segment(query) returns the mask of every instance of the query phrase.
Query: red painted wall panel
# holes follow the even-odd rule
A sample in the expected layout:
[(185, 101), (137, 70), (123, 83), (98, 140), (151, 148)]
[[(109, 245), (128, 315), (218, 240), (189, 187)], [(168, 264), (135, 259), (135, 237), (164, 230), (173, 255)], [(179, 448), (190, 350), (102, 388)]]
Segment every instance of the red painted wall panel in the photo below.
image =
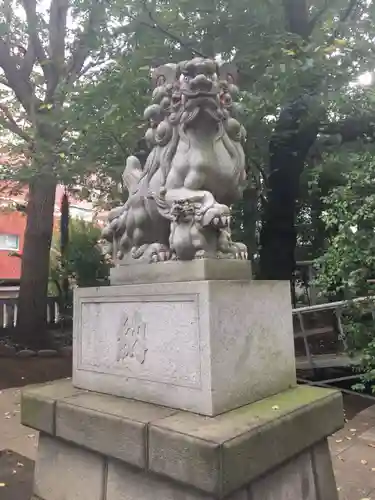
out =
[[(24, 213), (2, 208), (17, 203), (23, 204), (27, 202), (28, 189), (26, 188), (16, 191), (12, 191), (12, 182), (0, 181), (0, 234), (18, 235), (20, 239), (19, 252), (22, 253), (27, 219)], [(0, 250), (0, 280), (5, 279), (19, 280), (21, 272), (21, 259), (9, 256), (10, 250)], [(60, 207), (62, 197), (64, 193), (64, 186), (57, 185), (56, 194), (54, 221), (55, 230), (59, 230)], [(71, 204), (86, 210), (91, 210), (92, 206), (90, 203), (76, 199), (71, 194), (69, 197)], [(2, 159), (0, 150), (0, 164)]]
[[(19, 252), (22, 253), (24, 238), (24, 234), (26, 226), (26, 217), (24, 213), (13, 211), (9, 211), (0, 211), (0, 234), (7, 234), (19, 236)], [(21, 267), (21, 259), (9, 256), (10, 250), (0, 250), (0, 279), (13, 279), (17, 280), (20, 279)]]

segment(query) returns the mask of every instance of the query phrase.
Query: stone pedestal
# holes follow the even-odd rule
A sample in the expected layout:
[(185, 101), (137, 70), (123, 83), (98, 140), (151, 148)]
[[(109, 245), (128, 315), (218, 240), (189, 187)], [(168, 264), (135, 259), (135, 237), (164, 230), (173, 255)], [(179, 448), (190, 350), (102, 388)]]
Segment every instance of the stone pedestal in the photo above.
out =
[(45, 500), (285, 500), (338, 500), (326, 438), (343, 425), (341, 394), (335, 391), (296, 386), (292, 318), (289, 284), (281, 282), (254, 282), (250, 280), (251, 270), (248, 262), (202, 261), (186, 263), (167, 263), (135, 267), (120, 266), (112, 271), (110, 287), (78, 290), (75, 295), (74, 318), (73, 382), (58, 382), (25, 390), (22, 401), (22, 422), (40, 432), (34, 489), (35, 498)]
[(326, 437), (343, 425), (341, 394), (335, 391), (306, 387), (296, 387), (274, 396), (216, 417), (207, 417), (126, 399), (75, 389), (70, 382), (65, 381), (25, 390), (22, 401), (22, 423), (41, 431), (36, 465), (34, 490), (35, 498), (45, 500), (212, 500), (337, 500), (337, 492)]
[[(296, 384), (292, 320), (289, 283), (285, 282), (264, 282), (245, 279), (250, 273), (250, 263), (232, 261), (224, 262), (217, 260), (210, 266), (200, 260), (194, 270), (189, 262), (195, 281), (179, 281), (186, 273), (183, 263), (172, 263), (173, 273), (167, 272), (166, 276), (175, 282), (162, 282), (150, 284), (128, 284), (92, 289), (81, 289), (76, 292), (74, 309), (75, 313), (73, 355), (73, 384), (80, 388), (144, 401), (213, 416), (288, 389)], [(143, 267), (148, 268), (150, 280), (160, 280), (160, 266), (140, 266), (136, 277), (137, 265), (128, 269), (130, 276), (123, 276), (138, 282), (140, 276), (144, 278)], [(221, 270), (223, 276), (237, 276), (229, 281), (219, 280)], [(215, 276), (216, 280), (204, 279), (211, 275)], [(124, 272), (126, 267), (114, 270)]]

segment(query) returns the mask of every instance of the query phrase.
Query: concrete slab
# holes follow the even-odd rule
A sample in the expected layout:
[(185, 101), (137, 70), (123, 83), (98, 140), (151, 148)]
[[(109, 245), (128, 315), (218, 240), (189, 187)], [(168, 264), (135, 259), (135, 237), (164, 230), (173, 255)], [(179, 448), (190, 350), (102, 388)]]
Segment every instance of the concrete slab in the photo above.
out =
[(16, 452), (32, 460), (35, 460), (38, 442), (38, 432), (22, 425), (21, 426), (20, 415), (21, 389), (8, 389), (0, 391), (0, 450), (8, 449)]

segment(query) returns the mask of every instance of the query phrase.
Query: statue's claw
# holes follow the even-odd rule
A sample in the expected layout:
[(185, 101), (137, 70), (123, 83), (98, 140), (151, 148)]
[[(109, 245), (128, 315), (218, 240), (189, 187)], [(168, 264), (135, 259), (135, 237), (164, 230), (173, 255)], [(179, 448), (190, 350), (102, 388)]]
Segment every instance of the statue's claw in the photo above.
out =
[(241, 243), (233, 243), (232, 245), (233, 251), (234, 249), (235, 258), (238, 260), (248, 260), (248, 253), (246, 245), (245, 245)]
[(205, 259), (203, 258), (207, 257), (207, 252), (205, 250), (201, 249), (202, 250), (198, 250), (195, 254), (194, 258), (197, 259)]
[(222, 204), (214, 203), (211, 207), (206, 210), (203, 216), (202, 222), (202, 226), (206, 227), (210, 225), (218, 229), (229, 228), (230, 214), (228, 207)]

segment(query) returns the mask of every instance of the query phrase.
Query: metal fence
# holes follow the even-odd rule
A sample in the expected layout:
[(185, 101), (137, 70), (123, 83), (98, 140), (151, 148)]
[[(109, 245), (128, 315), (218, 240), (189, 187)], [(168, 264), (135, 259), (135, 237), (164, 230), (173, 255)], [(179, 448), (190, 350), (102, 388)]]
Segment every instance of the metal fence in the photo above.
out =
[[(18, 314), (18, 299), (14, 297), (15, 298), (0, 298), (0, 329), (11, 328), (17, 326)], [(55, 297), (49, 297), (47, 304), (47, 322), (50, 324), (54, 324), (60, 322), (60, 313), (58, 301)]]
[[(342, 318), (343, 312), (354, 303), (368, 302), (370, 298), (364, 297), (351, 300), (340, 301), (297, 308), (292, 310), (294, 322), (294, 334), (295, 340), (302, 339), (304, 347), (304, 355), (297, 355), (297, 369), (310, 369), (349, 366), (358, 364), (360, 358), (350, 357), (347, 353), (348, 345)], [(335, 336), (338, 344), (336, 352), (316, 354), (312, 353), (309, 338), (318, 336), (321, 338), (328, 335)], [(312, 316), (317, 314), (330, 313), (333, 320), (331, 326), (326, 324), (315, 327), (307, 324)], [(372, 313), (375, 320), (375, 304)]]

